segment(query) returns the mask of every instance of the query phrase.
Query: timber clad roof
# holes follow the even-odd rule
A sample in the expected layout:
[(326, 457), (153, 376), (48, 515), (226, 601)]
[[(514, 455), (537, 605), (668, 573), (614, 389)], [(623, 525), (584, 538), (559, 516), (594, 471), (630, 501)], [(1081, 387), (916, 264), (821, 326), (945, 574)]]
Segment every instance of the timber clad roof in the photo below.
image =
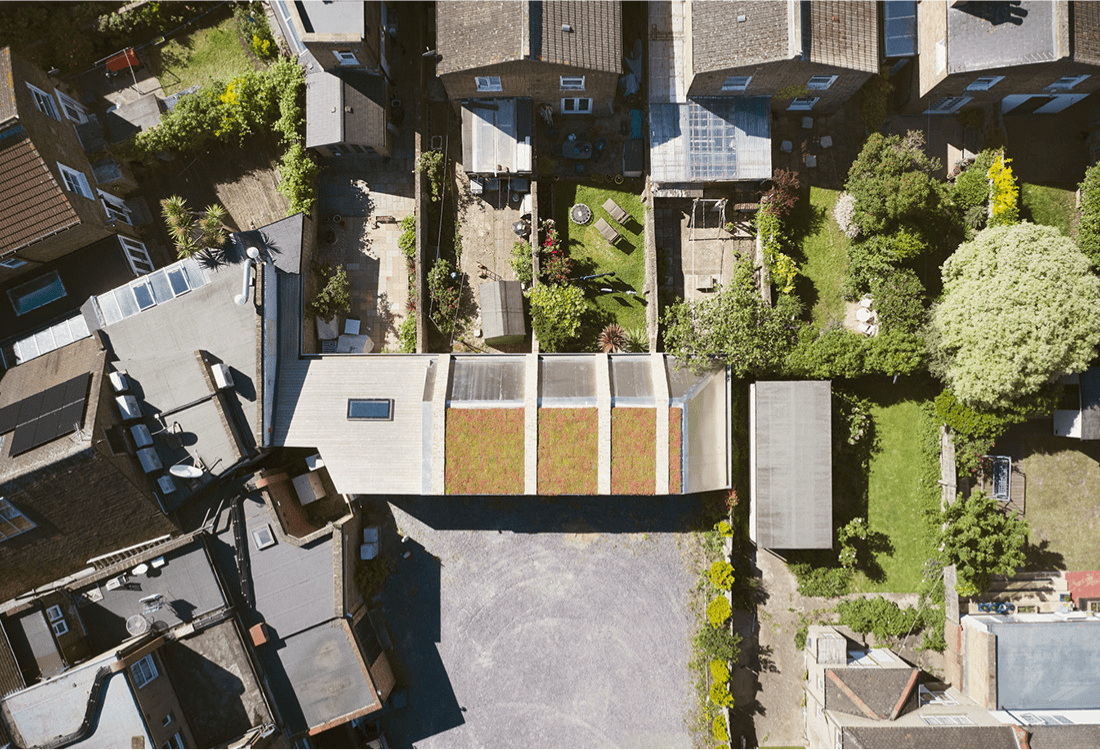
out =
[(0, 254), (24, 247), (45, 236), (80, 223), (80, 219), (43, 159), (28, 136), (24, 136), (0, 149), (0, 248)]

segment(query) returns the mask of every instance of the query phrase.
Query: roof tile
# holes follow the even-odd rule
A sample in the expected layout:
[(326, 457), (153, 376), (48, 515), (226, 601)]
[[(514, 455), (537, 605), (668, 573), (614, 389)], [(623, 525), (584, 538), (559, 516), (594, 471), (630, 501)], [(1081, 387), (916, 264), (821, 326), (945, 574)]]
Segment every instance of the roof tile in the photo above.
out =
[(10, 252), (27, 245), (47, 235), (80, 223), (78, 215), (28, 136), (24, 135), (0, 150), (0, 253)]

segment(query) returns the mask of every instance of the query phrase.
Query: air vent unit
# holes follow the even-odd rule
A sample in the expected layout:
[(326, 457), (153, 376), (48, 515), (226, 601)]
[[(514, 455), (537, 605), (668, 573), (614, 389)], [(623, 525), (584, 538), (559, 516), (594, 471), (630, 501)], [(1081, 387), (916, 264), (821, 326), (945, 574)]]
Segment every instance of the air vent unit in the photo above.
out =
[(217, 363), (212, 366), (212, 371), (213, 377), (216, 387), (220, 390), (233, 387), (234, 383), (231, 374), (227, 365), (223, 363)]
[(258, 550), (262, 550), (275, 545), (276, 541), (269, 525), (265, 525), (252, 534)]
[(116, 393), (120, 393), (129, 389), (129, 382), (125, 373), (119, 372), (110, 372), (109, 377), (112, 387)]

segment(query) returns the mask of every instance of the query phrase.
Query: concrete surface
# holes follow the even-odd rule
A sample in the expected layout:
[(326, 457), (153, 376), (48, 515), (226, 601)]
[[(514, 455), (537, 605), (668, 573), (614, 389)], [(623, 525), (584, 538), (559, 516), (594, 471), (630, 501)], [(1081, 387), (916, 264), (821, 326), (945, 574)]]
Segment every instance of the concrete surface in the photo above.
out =
[(689, 592), (696, 580), (680, 552), (686, 538), (679, 519), (691, 516), (692, 500), (625, 499), (451, 498), (442, 509), (438, 500), (404, 499), (391, 506), (398, 530), (411, 538), (398, 546), (396, 569), (388, 581), (384, 612), (409, 686), (409, 705), (386, 718), (384, 726), (393, 747), (691, 747), (691, 740), (683, 719), (695, 699), (687, 666), (694, 617), (688, 610)]

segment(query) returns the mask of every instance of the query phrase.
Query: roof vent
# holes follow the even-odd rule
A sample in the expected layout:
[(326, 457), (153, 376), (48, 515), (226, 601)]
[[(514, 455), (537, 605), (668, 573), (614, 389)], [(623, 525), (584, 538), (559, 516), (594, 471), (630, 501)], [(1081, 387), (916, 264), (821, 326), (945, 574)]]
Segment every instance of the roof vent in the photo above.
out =
[(344, 112), (349, 114), (353, 112), (353, 110), (351, 106), (345, 106), (344, 108)]
[(124, 372), (113, 371), (108, 374), (112, 386), (115, 392), (118, 393), (128, 390), (129, 386), (128, 380)]
[(745, 15), (738, 15), (736, 19), (738, 23), (742, 23), (747, 21), (747, 16)]
[(214, 382), (218, 390), (229, 388), (234, 385), (232, 376), (227, 365), (223, 363), (214, 363), (211, 368)]
[(262, 550), (275, 545), (276, 541), (273, 535), (270, 525), (265, 525), (259, 529), (255, 530), (252, 534), (258, 550)]
[(565, 33), (573, 33), (573, 27), (569, 24), (562, 24), (562, 31)]

